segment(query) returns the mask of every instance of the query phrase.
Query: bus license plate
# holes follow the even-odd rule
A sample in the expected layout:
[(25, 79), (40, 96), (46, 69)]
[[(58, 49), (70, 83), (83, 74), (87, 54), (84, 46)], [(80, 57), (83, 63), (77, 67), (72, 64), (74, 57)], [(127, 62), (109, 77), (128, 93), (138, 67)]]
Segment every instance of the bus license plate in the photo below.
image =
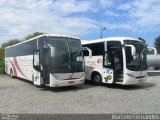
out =
[(70, 81), (67, 83), (71, 84), (74, 84), (74, 81)]

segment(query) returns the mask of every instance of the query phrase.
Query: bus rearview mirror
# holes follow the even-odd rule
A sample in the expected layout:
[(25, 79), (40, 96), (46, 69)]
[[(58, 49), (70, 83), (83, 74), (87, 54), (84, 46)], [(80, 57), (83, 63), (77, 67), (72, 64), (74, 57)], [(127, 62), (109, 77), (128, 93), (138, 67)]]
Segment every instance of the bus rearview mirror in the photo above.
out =
[(91, 59), (92, 55), (92, 50), (91, 49), (87, 47), (83, 47), (83, 50), (85, 50), (89, 52), (89, 56)]

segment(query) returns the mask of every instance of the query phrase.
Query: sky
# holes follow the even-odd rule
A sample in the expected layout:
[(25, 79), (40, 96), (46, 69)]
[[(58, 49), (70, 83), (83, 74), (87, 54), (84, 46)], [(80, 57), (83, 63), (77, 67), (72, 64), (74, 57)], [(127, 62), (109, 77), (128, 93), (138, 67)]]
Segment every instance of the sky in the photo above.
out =
[(109, 37), (124, 36), (132, 37), (136, 38), (141, 37), (145, 39), (150, 46), (153, 46), (155, 38), (160, 35), (160, 0), (0, 0), (0, 45), (4, 43), (11, 39), (23, 39), (25, 36), (34, 32), (41, 32), (57, 34), (64, 34), (76, 36), (83, 40), (92, 40), (100, 38), (101, 30), (101, 26), (106, 28), (103, 32), (103, 38)]

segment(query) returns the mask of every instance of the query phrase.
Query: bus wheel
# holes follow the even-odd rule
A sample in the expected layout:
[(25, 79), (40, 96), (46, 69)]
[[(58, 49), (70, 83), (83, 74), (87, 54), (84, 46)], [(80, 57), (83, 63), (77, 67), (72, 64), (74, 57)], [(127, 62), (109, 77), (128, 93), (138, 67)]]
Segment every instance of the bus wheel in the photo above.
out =
[(98, 85), (101, 85), (102, 83), (102, 79), (100, 74), (98, 73), (94, 73), (92, 77), (93, 82)]
[(32, 74), (32, 83), (34, 86), (34, 74)]
[(10, 70), (10, 77), (13, 78), (14, 78), (13, 72), (11, 68)]

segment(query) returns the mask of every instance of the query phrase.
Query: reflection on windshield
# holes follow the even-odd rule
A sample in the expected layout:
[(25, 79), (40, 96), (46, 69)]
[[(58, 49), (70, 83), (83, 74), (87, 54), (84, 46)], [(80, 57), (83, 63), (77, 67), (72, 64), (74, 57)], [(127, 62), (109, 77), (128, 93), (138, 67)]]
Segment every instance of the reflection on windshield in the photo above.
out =
[(146, 70), (147, 69), (147, 65), (146, 50), (146, 45), (142, 42), (140, 41), (126, 40), (124, 42), (125, 45), (133, 45), (136, 49), (136, 56), (132, 56), (131, 51), (131, 47), (125, 47), (126, 57), (126, 61), (127, 69), (134, 71)]
[(70, 65), (71, 65), (73, 69), (77, 71), (80, 70), (82, 71), (84, 69), (83, 62), (83, 56), (82, 58), (83, 54), (82, 56), (83, 52), (82, 54), (82, 49), (80, 41), (75, 40), (71, 39), (69, 39), (68, 42), (70, 50), (71, 61)]
[(55, 56), (56, 57), (52, 58), (52, 61), (53, 71), (62, 72), (80, 72), (84, 70), (83, 62), (83, 58), (81, 45), (80, 40), (65, 38), (49, 38), (49, 44), (51, 44), (54, 48), (55, 46)]

